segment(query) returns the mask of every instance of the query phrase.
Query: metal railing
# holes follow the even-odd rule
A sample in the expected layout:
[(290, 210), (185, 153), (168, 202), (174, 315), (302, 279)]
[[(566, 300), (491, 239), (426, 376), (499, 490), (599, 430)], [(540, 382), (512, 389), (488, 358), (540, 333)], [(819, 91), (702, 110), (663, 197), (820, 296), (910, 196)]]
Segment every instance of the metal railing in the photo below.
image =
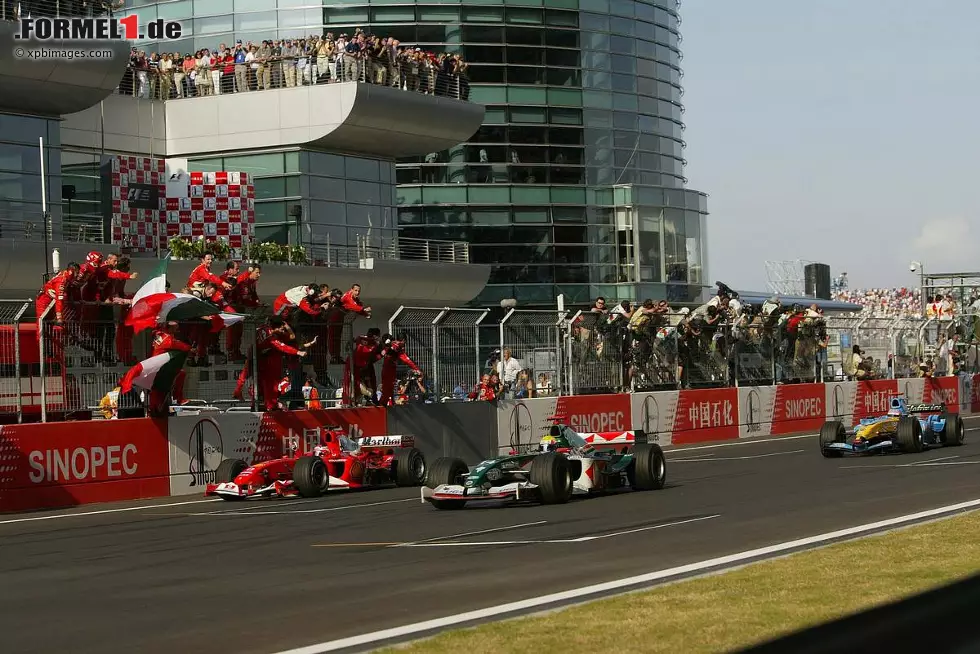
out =
[(237, 64), (216, 63), (210, 66), (197, 64), (184, 66), (184, 62), (200, 62), (189, 55), (166, 64), (156, 60), (144, 66), (129, 66), (117, 89), (117, 93), (145, 99), (172, 100), (297, 87), (324, 85), (343, 82), (359, 82), (389, 87), (406, 91), (467, 101), (470, 89), (466, 75), (456, 73), (457, 64), (435, 64), (408, 60), (414, 50), (403, 48), (393, 63), (346, 54), (329, 58), (310, 53), (305, 55), (271, 56), (266, 60)]
[(387, 243), (378, 244), (370, 242), (367, 237), (358, 236), (356, 244), (342, 246), (326, 244), (303, 244), (307, 261), (315, 266), (338, 267), (363, 267), (366, 260), (371, 259), (470, 264), (470, 243), (463, 241), (437, 240), (396, 236)]
[[(925, 374), (980, 373), (980, 316), (962, 316), (952, 320), (833, 318), (804, 320), (791, 333), (783, 323), (744, 316), (736, 322), (693, 327), (689, 315), (662, 314), (640, 326), (592, 312), (511, 309), (493, 318), (489, 309), (400, 307), (387, 322), (387, 330), (396, 337), (405, 336), (407, 355), (421, 368), (431, 401), (470, 399), (481, 376), (498, 366), (500, 350), (508, 350), (519, 366), (518, 381), (507, 386), (503, 398), (567, 394), (585, 394), (823, 381), (855, 377), (850, 365), (855, 345), (865, 353), (868, 378), (921, 376), (920, 364), (931, 363), (950, 348), (947, 364)], [(115, 388), (129, 367), (150, 353), (149, 331), (134, 336), (124, 323), (128, 308), (125, 304), (68, 302), (63, 322), (55, 325), (50, 314), (36, 320), (34, 300), (0, 300), (0, 422), (55, 420), (103, 414), (102, 400)], [(241, 376), (247, 355), (255, 356), (255, 329), (269, 317), (268, 307), (259, 307), (238, 327), (213, 335), (203, 323), (181, 324), (179, 337), (193, 346), (179, 397), (213, 407), (236, 404), (243, 410), (261, 409), (264, 399), (254, 380), (255, 372)], [(335, 308), (316, 320), (296, 313), (292, 322), (298, 345), (316, 340), (304, 361), (281, 370), (293, 388), (280, 401), (291, 407), (303, 406), (301, 388), (308, 378), (317, 384), (323, 406), (336, 406), (355, 335), (358, 316)], [(118, 399), (117, 411), (143, 411), (139, 393)], [(943, 338), (956, 345), (942, 348)], [(398, 378), (406, 371), (399, 365)]]
[[(327, 243), (304, 243), (300, 245), (307, 266), (360, 268), (370, 259), (466, 264), (471, 262), (469, 242), (399, 236), (395, 230), (389, 230), (393, 233), (371, 239), (364, 235), (358, 235), (355, 243), (342, 245)], [(93, 215), (87, 216), (69, 215), (64, 211), (61, 229), (49, 229), (48, 239), (61, 240), (71, 243), (88, 243), (94, 245), (105, 245), (101, 218)], [(44, 241), (44, 218), (39, 214), (0, 212), (0, 238), (28, 241)], [(110, 243), (121, 249), (125, 255), (135, 258), (157, 256), (148, 252), (132, 252), (128, 241)], [(283, 248), (282, 261), (260, 261), (265, 265), (304, 263), (290, 259), (298, 250)], [(244, 244), (250, 247), (258, 241), (249, 241)]]
[(13, 21), (29, 17), (37, 18), (44, 17), (90, 17), (111, 14), (115, 3), (99, 0), (1, 0), (0, 5), (0, 20)]

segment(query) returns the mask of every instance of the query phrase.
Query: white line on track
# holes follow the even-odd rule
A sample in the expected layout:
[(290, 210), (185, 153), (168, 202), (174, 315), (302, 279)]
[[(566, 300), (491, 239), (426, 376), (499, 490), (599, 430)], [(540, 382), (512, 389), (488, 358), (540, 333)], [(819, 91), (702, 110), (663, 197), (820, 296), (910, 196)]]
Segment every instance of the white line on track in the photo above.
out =
[(222, 511), (190, 513), (185, 515), (192, 516), (225, 516), (248, 517), (267, 515), (286, 515), (319, 513), (339, 511), (409, 502), (418, 502), (418, 498), (403, 499), (366, 503), (351, 504), (317, 509), (310, 509), (290, 511), (250, 511), (246, 510), (238, 511)]
[(909, 467), (950, 460), (960, 458), (959, 455), (952, 455), (954, 456), (939, 457), (939, 458), (916, 462), (911, 463), (907, 464)]
[(39, 521), (53, 520), (69, 518), (126, 512), (187, 505), (205, 503), (210, 503), (223, 501), (219, 499), (206, 499), (204, 500), (198, 500), (152, 505), (147, 505), (117, 508), (94, 511), (38, 516), (12, 519), (0, 521), (0, 525)]
[(898, 464), (878, 464), (862, 465), (840, 466), (842, 470), (896, 468), (912, 468), (939, 467), (946, 466), (975, 465), (980, 464), (980, 461), (957, 461), (938, 460), (934, 461), (930, 461), (914, 463)]
[(422, 542), (402, 544), (396, 547), (461, 547), (484, 546), (501, 546), (535, 544), (568, 544), (589, 542), (595, 540), (620, 536), (707, 520), (720, 517), (720, 514), (655, 525), (613, 533), (588, 536), (570, 539), (513, 540), (509, 541), (450, 542)]
[(737, 566), (754, 559), (767, 558), (799, 549), (817, 546), (833, 541), (909, 524), (952, 513), (980, 507), (980, 499), (970, 501), (826, 533), (645, 574), (592, 585), (433, 619), (284, 651), (277, 654), (321, 654), (444, 629), (470, 622), (495, 618), (585, 598), (602, 593), (621, 591), (634, 587), (651, 584), (678, 576)]
[(519, 524), (462, 533), (445, 536), (441, 536), (392, 546), (393, 547), (406, 547), (465, 537), (516, 529), (545, 524), (548, 522), (543, 520), (539, 521)]
[(668, 459), (669, 463), (684, 462), (710, 462), (731, 461), (756, 459), (795, 454), (804, 452), (805, 450), (801, 449), (792, 451), (768, 453), (757, 455), (734, 457), (703, 458), (703, 457), (679, 459)]
[(668, 461), (672, 462), (676, 460), (684, 461), (691, 460), (703, 460), (711, 458), (717, 455), (714, 453), (706, 453), (704, 454), (700, 454), (692, 455), (684, 459), (678, 459), (668, 458)]
[(811, 433), (799, 435), (752, 439), (742, 439), (730, 442), (699, 446), (684, 446), (672, 447), (666, 451), (668, 454), (672, 452), (682, 452), (721, 448), (726, 447), (741, 446), (788, 441), (814, 437), (818, 434)]
[[(781, 436), (752, 438), (743, 438), (729, 442), (698, 446), (668, 446), (667, 453), (703, 450), (737, 446), (743, 446), (759, 444), (782, 442), (814, 437), (819, 435), (815, 432), (805, 434)], [(975, 415), (963, 416), (964, 420), (976, 419), (980, 419), (980, 414)], [(980, 430), (980, 426), (964, 430), (968, 432)]]

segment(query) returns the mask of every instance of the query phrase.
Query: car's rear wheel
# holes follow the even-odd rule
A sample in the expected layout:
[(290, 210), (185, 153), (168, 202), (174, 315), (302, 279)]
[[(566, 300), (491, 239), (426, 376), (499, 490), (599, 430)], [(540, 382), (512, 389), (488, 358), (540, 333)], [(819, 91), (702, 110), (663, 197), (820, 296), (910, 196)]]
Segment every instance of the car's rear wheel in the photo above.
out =
[(944, 421), (944, 429), (940, 436), (943, 446), (963, 446), (965, 439), (965, 427), (963, 419), (959, 414), (947, 413), (943, 415)]
[(415, 487), (423, 485), (426, 480), (426, 465), (424, 456), (421, 451), (415, 448), (404, 448), (396, 450), (392, 462), (391, 477), (399, 487)]
[(631, 477), (632, 485), (635, 490), (658, 490), (664, 488), (666, 481), (666, 460), (663, 452), (658, 444), (640, 444), (633, 447), (633, 469)]
[(822, 455), (826, 458), (839, 458), (843, 456), (842, 452), (838, 450), (828, 449), (827, 446), (834, 443), (842, 443), (846, 441), (846, 430), (842, 422), (838, 421), (827, 421), (821, 428), (819, 436), (819, 442)]
[[(426, 473), (425, 483), (430, 489), (434, 489), (442, 485), (461, 484), (463, 479), (469, 472), (469, 467), (461, 459), (450, 457), (440, 457), (435, 460)], [(466, 500), (436, 499), (430, 499), (431, 504), (436, 508), (442, 510), (454, 510), (463, 509)]]
[(573, 482), (571, 466), (567, 457), (563, 454), (552, 452), (537, 455), (532, 461), (529, 476), (529, 481), (539, 487), (542, 504), (562, 504), (567, 502), (571, 499), (573, 491)]
[(918, 419), (913, 417), (903, 417), (899, 419), (896, 431), (896, 439), (900, 450), (905, 453), (917, 453), (922, 452), (924, 448), (922, 427)]
[(247, 468), (247, 464), (242, 459), (225, 459), (219, 465), (215, 473), (215, 483), (225, 483), (232, 482)]
[(326, 465), (320, 457), (312, 456), (303, 456), (296, 461), (293, 471), (293, 479), (295, 488), (300, 496), (306, 498), (314, 498), (322, 495), (329, 489), (329, 475)]

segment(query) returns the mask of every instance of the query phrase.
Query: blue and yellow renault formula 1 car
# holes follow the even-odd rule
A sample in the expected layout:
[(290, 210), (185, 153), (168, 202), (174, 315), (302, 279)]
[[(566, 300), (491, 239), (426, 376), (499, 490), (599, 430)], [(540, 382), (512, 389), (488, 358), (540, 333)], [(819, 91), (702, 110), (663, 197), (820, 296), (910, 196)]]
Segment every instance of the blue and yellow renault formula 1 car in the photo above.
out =
[(958, 414), (948, 412), (945, 404), (907, 404), (905, 397), (890, 398), (890, 409), (886, 415), (864, 419), (850, 431), (839, 421), (828, 421), (822, 426), (819, 437), (820, 449), (825, 458), (838, 458), (846, 454), (861, 455), (884, 453), (917, 453), (932, 447), (963, 445), (965, 435), (964, 422)]

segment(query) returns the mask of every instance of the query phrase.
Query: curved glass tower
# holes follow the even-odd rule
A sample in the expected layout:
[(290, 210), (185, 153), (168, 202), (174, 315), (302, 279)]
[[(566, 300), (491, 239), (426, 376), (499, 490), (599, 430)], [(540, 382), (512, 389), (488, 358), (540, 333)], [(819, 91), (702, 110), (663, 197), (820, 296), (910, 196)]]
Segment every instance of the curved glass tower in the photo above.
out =
[(144, 22), (158, 17), (183, 21), (187, 40), (162, 46), (169, 50), (189, 50), (241, 39), (294, 38), (315, 33), (351, 33), (357, 28), (432, 52), (458, 52), (469, 63), (470, 99), (488, 106), (483, 127), (467, 142), (452, 149), (397, 163), (398, 222), (406, 236), (470, 241), (473, 261), (496, 264), (489, 285), (479, 299), (481, 305), (513, 297), (523, 304), (552, 304), (560, 292), (572, 301), (661, 298), (677, 301), (695, 299), (706, 281), (705, 194), (685, 188), (679, 0), (464, 0), (460, 2), (404, 2), (396, 0), (315, 4), (308, 0), (280, 0), (274, 9), (270, 0), (182, 0), (154, 3), (128, 0)]

